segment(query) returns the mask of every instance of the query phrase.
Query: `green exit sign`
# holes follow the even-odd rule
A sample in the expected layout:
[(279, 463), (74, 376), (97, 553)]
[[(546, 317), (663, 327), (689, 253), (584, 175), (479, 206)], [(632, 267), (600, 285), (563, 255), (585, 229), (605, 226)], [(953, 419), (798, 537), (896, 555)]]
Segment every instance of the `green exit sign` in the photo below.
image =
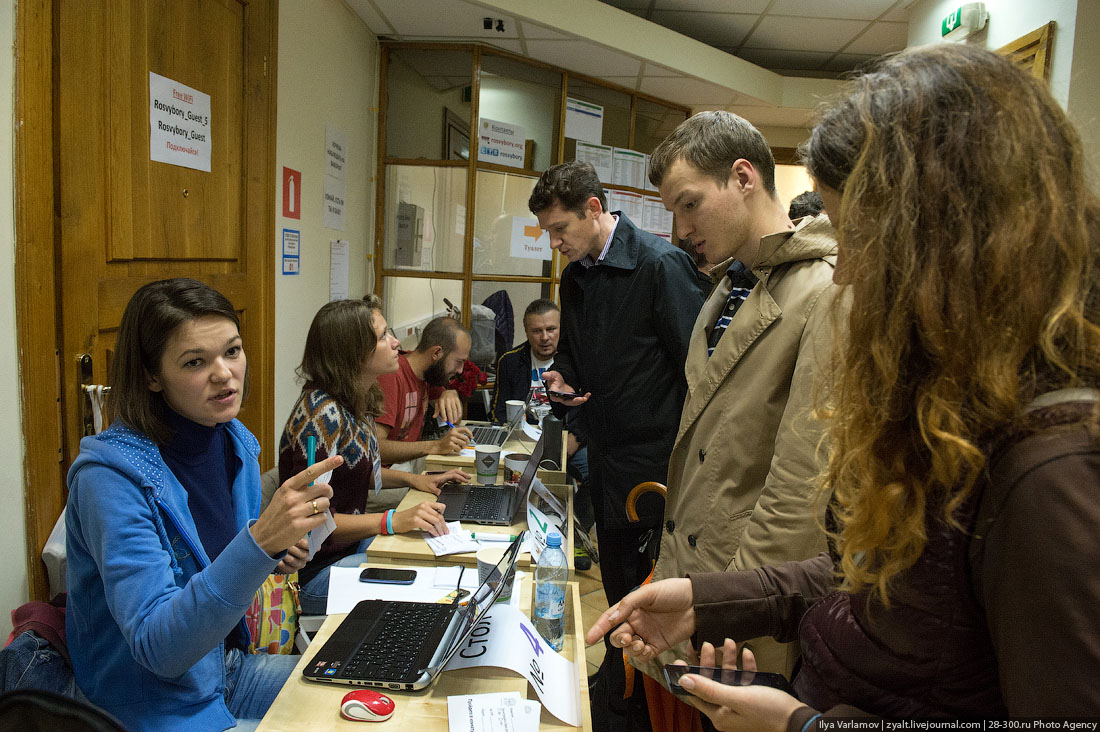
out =
[(961, 26), (962, 21), (962, 13), (963, 7), (957, 8), (944, 18), (941, 25), (941, 36), (945, 36)]

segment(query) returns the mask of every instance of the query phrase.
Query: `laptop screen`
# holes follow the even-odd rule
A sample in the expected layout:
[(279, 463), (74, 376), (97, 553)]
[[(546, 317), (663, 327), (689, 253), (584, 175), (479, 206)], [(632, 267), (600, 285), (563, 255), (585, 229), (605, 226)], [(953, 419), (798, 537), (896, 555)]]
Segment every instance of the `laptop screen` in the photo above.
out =
[(480, 585), (466, 604), (460, 607), (456, 614), (458, 621), (457, 631), (451, 644), (437, 666), (429, 671), (444, 667), (453, 655), (466, 641), (479, 621), (486, 614), (496, 601), (506, 584), (504, 580), (510, 578), (514, 573), (520, 549), (526, 535), (526, 531), (521, 531), (502, 556), (499, 562), (490, 572), (485, 582)]

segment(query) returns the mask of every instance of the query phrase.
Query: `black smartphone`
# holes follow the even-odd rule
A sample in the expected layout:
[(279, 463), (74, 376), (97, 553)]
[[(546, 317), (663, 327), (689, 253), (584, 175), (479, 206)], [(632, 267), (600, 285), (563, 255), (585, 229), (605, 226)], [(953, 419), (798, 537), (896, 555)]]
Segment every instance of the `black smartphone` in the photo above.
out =
[(363, 570), (360, 575), (359, 580), (363, 582), (406, 585), (412, 584), (416, 577), (416, 571), (409, 569), (399, 569), (377, 568), (370, 567)]
[(778, 689), (792, 695), (793, 691), (785, 677), (778, 673), (749, 671), (734, 669), (725, 669), (717, 667), (707, 667), (666, 664), (664, 668), (664, 674), (669, 688), (674, 694), (685, 695), (689, 693), (678, 684), (678, 680), (685, 674), (697, 674), (726, 685), (744, 686), (749, 685), (762, 685)]
[(547, 389), (547, 394), (551, 396), (557, 397), (563, 399), (568, 399), (577, 398), (583, 396), (583, 395), (576, 393), (564, 392), (552, 390)]

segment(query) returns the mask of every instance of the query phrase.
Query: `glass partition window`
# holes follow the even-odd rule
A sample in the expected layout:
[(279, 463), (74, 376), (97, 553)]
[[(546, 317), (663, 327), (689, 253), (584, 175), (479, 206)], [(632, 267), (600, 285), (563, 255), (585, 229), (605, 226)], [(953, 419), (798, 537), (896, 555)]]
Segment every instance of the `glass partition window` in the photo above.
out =
[(474, 245), (473, 274), (478, 275), (508, 275), (550, 277), (551, 252), (547, 239), (538, 227), (537, 219), (528, 209), (527, 202), (537, 180), (533, 177), (480, 170), (477, 174), (476, 202), (474, 228)]
[(460, 155), (463, 148), (469, 151), (470, 96), (472, 85), (473, 54), (469, 51), (410, 49), (392, 49), (388, 57), (387, 77), (386, 155), (390, 158), (444, 160), (466, 159)]
[[(525, 147), (522, 165), (511, 166), (531, 170), (544, 170), (557, 161), (556, 148), (558, 133), (562, 78), (560, 73), (518, 62), (509, 58), (483, 53), (479, 91), (479, 133), (486, 119), (499, 122), (515, 131), (515, 136)], [(479, 152), (479, 162), (500, 163), (500, 159)]]
[(472, 303), (476, 305), (484, 303), (486, 299), (495, 293), (502, 291), (507, 295), (507, 299), (511, 306), (513, 315), (513, 337), (509, 349), (524, 342), (526, 338), (523, 325), (523, 314), (529, 303), (538, 298), (550, 297), (550, 283), (495, 282), (487, 281), (474, 281)]
[(404, 350), (411, 350), (416, 347), (423, 327), (434, 318), (448, 315), (448, 306), (446, 300), (459, 307), (462, 297), (462, 281), (414, 277), (385, 277), (384, 282), (384, 314)]
[(466, 209), (467, 173), (466, 168), (405, 165), (391, 165), (386, 167), (384, 246), (383, 266), (387, 269), (401, 269), (423, 271), (462, 272)]
[(675, 130), (678, 125), (686, 119), (687, 115), (681, 110), (673, 108), (645, 99), (639, 98), (637, 104), (637, 110), (635, 122), (635, 132), (634, 149), (647, 154), (651, 153), (656, 146)]

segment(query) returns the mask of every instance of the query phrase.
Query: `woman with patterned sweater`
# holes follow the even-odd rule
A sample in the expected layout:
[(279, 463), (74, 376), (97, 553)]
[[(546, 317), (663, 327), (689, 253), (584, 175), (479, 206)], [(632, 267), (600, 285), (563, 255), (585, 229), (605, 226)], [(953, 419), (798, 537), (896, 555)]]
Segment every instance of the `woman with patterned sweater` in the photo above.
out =
[(375, 535), (424, 531), (436, 536), (447, 533), (442, 504), (428, 500), (408, 510), (363, 514), (370, 493), (384, 487), (409, 487), (438, 495), (442, 484), (451, 480), (468, 481), (470, 477), (459, 469), (436, 475), (418, 475), (382, 468), (373, 417), (381, 413), (381, 391), (377, 384), (378, 375), (395, 372), (398, 367), (398, 342), (389, 331), (376, 297), (368, 300), (341, 300), (328, 303), (317, 312), (307, 336), (303, 360), (297, 372), (305, 386), (289, 417), (280, 444), (279, 475), (291, 475), (306, 467), (308, 437), (316, 438), (315, 460), (339, 453), (345, 462), (328, 480), (333, 490), (331, 509), (337, 527), (299, 574), (303, 614), (324, 614), (327, 601), (330, 566), (356, 566), (365, 560), (364, 548)]

